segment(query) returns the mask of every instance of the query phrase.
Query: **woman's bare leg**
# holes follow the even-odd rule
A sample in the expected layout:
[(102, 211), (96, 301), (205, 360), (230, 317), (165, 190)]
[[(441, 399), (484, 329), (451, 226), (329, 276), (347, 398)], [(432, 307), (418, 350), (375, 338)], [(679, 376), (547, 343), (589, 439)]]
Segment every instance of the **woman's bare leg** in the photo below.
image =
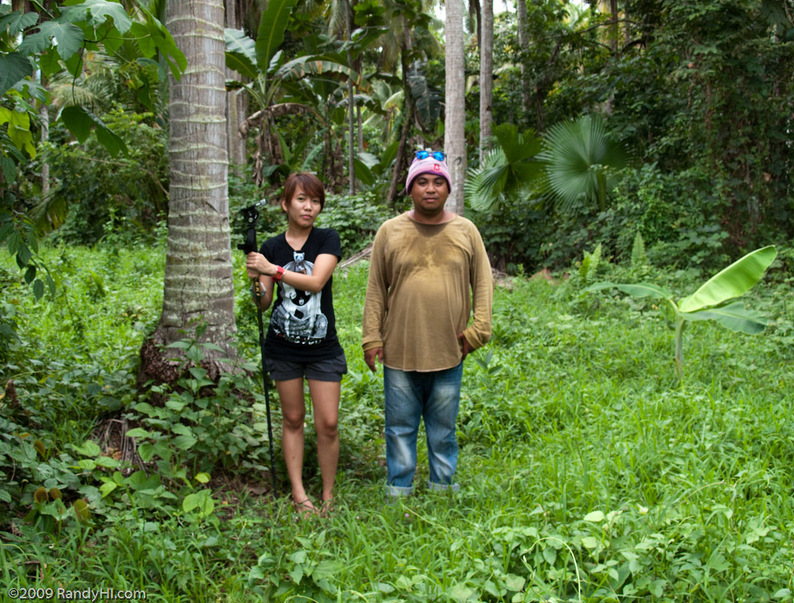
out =
[(317, 437), (318, 461), (323, 482), (322, 501), (332, 500), (339, 455), (338, 414), (341, 386), (340, 382), (332, 382), (313, 380), (308, 381), (314, 412), (314, 419)]
[(302, 478), (302, 473), (304, 454), (304, 436), (305, 406), (303, 383), (303, 378), (284, 381), (277, 381), (276, 385), (281, 404), (283, 420), (282, 427), (282, 448), (289, 478), (291, 483), (292, 497), (294, 502), (308, 509), (315, 509), (311, 501), (305, 502), (308, 498), (305, 491)]

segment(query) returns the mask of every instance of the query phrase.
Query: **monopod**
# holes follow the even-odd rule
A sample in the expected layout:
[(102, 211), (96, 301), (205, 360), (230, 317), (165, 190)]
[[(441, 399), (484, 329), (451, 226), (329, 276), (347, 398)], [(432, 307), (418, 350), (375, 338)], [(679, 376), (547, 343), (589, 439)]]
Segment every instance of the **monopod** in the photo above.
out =
[[(257, 299), (257, 311), (259, 335), (259, 342), (261, 357), (263, 384), (266, 408), (271, 474), (274, 499), (277, 495), (277, 482), (275, 466), (272, 422), (268, 379), (266, 365), (265, 336), (263, 322), (263, 312)], [(256, 226), (259, 216), (257, 207), (267, 202), (264, 200), (241, 210), (247, 225), (245, 242), (236, 246), (246, 254), (258, 251), (256, 230)], [(252, 279), (254, 288), (258, 292), (259, 284), (258, 279)]]

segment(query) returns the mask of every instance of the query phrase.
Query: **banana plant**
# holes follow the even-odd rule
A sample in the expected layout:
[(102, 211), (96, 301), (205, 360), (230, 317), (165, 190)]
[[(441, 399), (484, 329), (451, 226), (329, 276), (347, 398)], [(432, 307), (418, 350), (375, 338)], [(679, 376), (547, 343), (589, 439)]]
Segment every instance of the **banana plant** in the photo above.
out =
[(673, 310), (675, 323), (675, 359), (676, 375), (679, 381), (683, 380), (683, 333), (687, 322), (712, 320), (733, 331), (754, 334), (762, 332), (767, 324), (765, 318), (755, 311), (746, 309), (742, 303), (735, 300), (751, 289), (762, 277), (766, 270), (776, 257), (777, 253), (775, 246), (767, 246), (749, 253), (715, 275), (698, 288), (693, 294), (676, 302), (672, 293), (664, 288), (653, 284), (619, 284), (608, 282), (597, 283), (583, 290), (589, 292), (613, 288), (635, 297), (647, 297), (665, 300)]
[(253, 126), (258, 126), (257, 147), (254, 158), (256, 182), (262, 184), (265, 161), (275, 166), (284, 163), (285, 149), (276, 129), (275, 118), (282, 115), (293, 114), (310, 115), (324, 127), (330, 126), (324, 120), (324, 113), (316, 104), (316, 99), (303, 94), (305, 88), (297, 84), (304, 79), (350, 80), (360, 89), (366, 88), (363, 78), (335, 54), (301, 56), (288, 60), (281, 49), (292, 12), (298, 0), (270, 0), (261, 18), (256, 42), (240, 30), (225, 29), (226, 53), (226, 63), (228, 68), (241, 74), (247, 82), (227, 82), (227, 88), (244, 88), (250, 95), (253, 112), (240, 125), (240, 131), (244, 136)]

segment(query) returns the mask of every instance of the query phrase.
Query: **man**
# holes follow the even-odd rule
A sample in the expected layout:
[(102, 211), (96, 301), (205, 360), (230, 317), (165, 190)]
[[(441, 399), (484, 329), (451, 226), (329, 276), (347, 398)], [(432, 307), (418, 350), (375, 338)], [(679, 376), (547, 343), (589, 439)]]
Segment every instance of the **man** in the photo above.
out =
[(363, 320), (363, 346), (366, 363), (374, 373), (377, 361), (384, 365), (385, 423), (388, 496), (397, 497), (411, 494), (417, 459), (417, 438), (420, 421), (424, 417), (427, 439), (431, 490), (460, 490), (454, 479), (458, 457), (455, 427), (459, 405), (463, 358), (490, 340), (493, 291), (493, 277), (481, 236), (472, 222), (444, 208), (450, 190), (450, 177), (443, 153), (419, 151), (408, 172), (405, 192), (413, 199), (413, 209), (383, 223), (374, 240)]

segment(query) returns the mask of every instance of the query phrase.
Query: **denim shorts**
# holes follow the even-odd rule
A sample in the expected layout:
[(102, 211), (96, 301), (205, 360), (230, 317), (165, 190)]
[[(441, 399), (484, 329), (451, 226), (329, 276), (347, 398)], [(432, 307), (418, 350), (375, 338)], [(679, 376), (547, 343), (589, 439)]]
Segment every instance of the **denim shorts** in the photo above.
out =
[(266, 362), (268, 372), (271, 379), (275, 381), (286, 381), (305, 377), (306, 379), (329, 382), (341, 382), (343, 376), (347, 371), (346, 358), (343, 351), (339, 356), (331, 359), (316, 361), (294, 361), (267, 357)]

